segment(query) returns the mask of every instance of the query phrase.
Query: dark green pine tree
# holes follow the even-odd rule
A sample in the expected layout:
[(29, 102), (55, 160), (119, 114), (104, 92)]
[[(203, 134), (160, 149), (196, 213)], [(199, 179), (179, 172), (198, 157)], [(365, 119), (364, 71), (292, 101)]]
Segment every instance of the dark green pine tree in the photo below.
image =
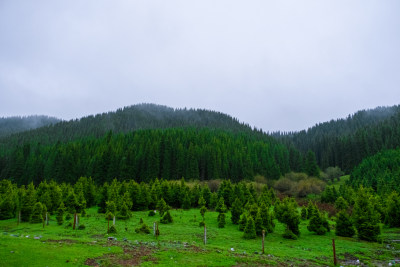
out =
[(226, 218), (225, 213), (219, 213), (218, 218), (217, 216), (218, 224), (218, 228), (224, 228), (226, 223), (225, 216)]
[(347, 213), (346, 211), (342, 210), (336, 214), (336, 234), (337, 236), (350, 237), (354, 236), (355, 232), (354, 226), (352, 221), (350, 217)]
[(224, 198), (222, 196), (219, 201), (216, 209), (219, 213), (217, 220), (218, 220), (218, 227), (220, 228), (224, 228), (226, 223), (225, 216), (225, 212), (226, 214), (227, 209), (224, 202)]
[(232, 205), (231, 210), (231, 219), (233, 224), (238, 224), (240, 219), (240, 216), (242, 213), (243, 212), (242, 203), (239, 198), (236, 198)]
[(269, 208), (265, 203), (261, 203), (260, 208), (260, 214), (262, 219), (263, 227), (268, 233), (273, 233), (275, 227), (275, 223), (273, 221), (273, 216), (269, 210)]
[(185, 191), (183, 200), (182, 204), (182, 208), (186, 210), (189, 210), (191, 207), (191, 198), (190, 198), (188, 193), (189, 192)]
[(261, 215), (260, 209), (259, 209), (256, 216), (255, 221), (254, 219), (256, 234), (258, 236), (262, 236), (262, 231), (267, 229), (264, 228), (263, 221)]
[(300, 220), (300, 215), (298, 214), (296, 201), (292, 198), (286, 198), (281, 202), (276, 202), (275, 205), (275, 213), (278, 220), (282, 223), (286, 224), (286, 231), (284, 235), (284, 237), (295, 235), (295, 236), (299, 236), (300, 234), (299, 228)]
[(305, 166), (305, 171), (309, 176), (318, 177), (320, 176), (320, 171), (316, 161), (315, 153), (310, 150), (307, 152)]
[(172, 223), (173, 221), (173, 219), (171, 215), (169, 210), (168, 210), (164, 212), (164, 214), (161, 219), (160, 222), (164, 224)]
[(21, 221), (24, 222), (28, 222), (30, 221), (33, 210), (33, 208), (36, 202), (36, 195), (33, 183), (30, 183), (27, 188), (22, 198), (21, 213)]
[(218, 196), (216, 192), (214, 192), (211, 194), (209, 206), (210, 209), (214, 209), (215, 210), (218, 203)]
[(388, 197), (386, 203), (386, 216), (385, 220), (387, 225), (390, 227), (400, 227), (400, 198), (398, 193), (396, 192), (392, 192)]
[(215, 210), (220, 213), (223, 212), (227, 211), (226, 210), (225, 201), (224, 203), (224, 198), (222, 197), (220, 197), (216, 207)]
[(5, 193), (7, 194), (1, 195), (0, 196), (0, 220), (9, 219), (14, 218), (15, 215), (16, 205), (15, 197), (12, 191), (9, 191)]
[(42, 223), (43, 221), (43, 205), (39, 202), (38, 202), (34, 205), (30, 222), (33, 223)]
[(312, 201), (309, 201), (307, 208), (307, 219), (311, 219), (311, 218), (317, 211), (317, 209), (315, 205)]
[(165, 212), (169, 210), (169, 206), (168, 206), (163, 198), (161, 198), (158, 202), (156, 207), (159, 212), (161, 217), (163, 217)]
[(130, 218), (131, 216), (130, 209), (129, 209), (127, 204), (124, 202), (123, 201), (120, 211), (118, 213), (117, 218), (119, 219), (126, 220)]
[(206, 206), (206, 202), (204, 198), (201, 196), (199, 200), (198, 204), (200, 208), (200, 213), (202, 217), (202, 221), (204, 224), (205, 220), (205, 214), (207, 210)]
[(77, 208), (79, 208), (79, 204), (77, 200), (76, 196), (73, 190), (70, 190), (64, 204), (65, 204), (67, 211), (71, 214), (75, 214), (73, 213), (77, 212)]
[(335, 202), (335, 208), (340, 211), (343, 210), (347, 210), (348, 206), (348, 204), (346, 200), (341, 196), (340, 197), (339, 196)]
[(117, 207), (115, 202), (113, 201), (107, 201), (106, 213), (109, 213), (113, 215), (114, 217), (117, 213)]
[(255, 223), (252, 217), (250, 216), (247, 220), (246, 226), (244, 230), (244, 235), (242, 236), (246, 239), (254, 239), (256, 238), (256, 234)]
[(98, 213), (106, 213), (106, 203), (108, 200), (108, 184), (105, 183), (101, 189), (100, 192), (100, 197)]
[(320, 213), (318, 209), (311, 218), (307, 227), (308, 230), (312, 232), (314, 232), (318, 235), (324, 235), (329, 229), (326, 228), (326, 220)]
[(247, 217), (246, 213), (243, 213), (240, 218), (239, 223), (239, 231), (244, 231), (245, 228), (247, 224)]
[(353, 211), (353, 219), (356, 230), (357, 228), (358, 237), (363, 240), (370, 241), (377, 241), (380, 234), (380, 225), (379, 227), (380, 216), (378, 212), (374, 209), (373, 198), (372, 194), (368, 190), (364, 188), (360, 188), (358, 192)]
[(57, 210), (57, 216), (56, 214), (57, 223), (58, 225), (62, 225), (64, 222), (64, 217), (65, 207), (63, 202), (61, 202), (61, 203)]

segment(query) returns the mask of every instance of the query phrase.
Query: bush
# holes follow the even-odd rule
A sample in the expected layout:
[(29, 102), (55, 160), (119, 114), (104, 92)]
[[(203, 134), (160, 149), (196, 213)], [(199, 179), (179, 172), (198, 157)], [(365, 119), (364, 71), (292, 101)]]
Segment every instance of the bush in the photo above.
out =
[(202, 221), (199, 223), (199, 227), (204, 227), (205, 223), (206, 222)]
[(142, 223), (140, 227), (135, 229), (136, 234), (137, 233), (141, 233), (150, 234), (150, 229), (146, 224)]
[(155, 216), (156, 212), (155, 214), (154, 210), (150, 210), (148, 214), (148, 216)]
[(219, 213), (218, 217), (217, 221), (218, 219), (218, 228), (224, 228), (226, 223), (225, 218), (225, 214), (223, 213)]
[(307, 227), (308, 230), (312, 232), (314, 232), (318, 235), (322, 235), (326, 233), (328, 231), (330, 231), (330, 228), (328, 223), (326, 219), (322, 216), (318, 210), (316, 210), (316, 211), (312, 217), (311, 218), (308, 226)]
[(68, 221), (72, 219), (72, 215), (69, 213), (68, 212), (65, 218), (66, 221)]
[(255, 224), (253, 218), (250, 216), (247, 221), (247, 222), (246, 226), (244, 230), (244, 235), (242, 236), (246, 239), (255, 239), (256, 237), (256, 233)]
[(43, 222), (43, 205), (39, 202), (38, 202), (34, 205), (30, 223), (39, 223)]
[(116, 229), (115, 225), (112, 225), (109, 229), (109, 233), (117, 233), (117, 229)]
[(297, 240), (297, 235), (294, 234), (290, 229), (286, 229), (283, 235), (284, 238), (287, 239)]
[(86, 228), (84, 224), (80, 224), (78, 228), (78, 230), (84, 230)]
[(161, 219), (160, 222), (164, 224), (172, 223), (173, 221), (173, 220), (172, 216), (171, 216), (169, 211), (167, 211)]
[(243, 213), (239, 221), (239, 231), (244, 231), (245, 228), (247, 224), (247, 217), (245, 213)]
[(352, 220), (351, 219), (348, 214), (344, 211), (340, 211), (337, 215), (336, 220), (336, 235), (346, 237), (350, 237), (354, 236), (355, 232), (355, 231)]

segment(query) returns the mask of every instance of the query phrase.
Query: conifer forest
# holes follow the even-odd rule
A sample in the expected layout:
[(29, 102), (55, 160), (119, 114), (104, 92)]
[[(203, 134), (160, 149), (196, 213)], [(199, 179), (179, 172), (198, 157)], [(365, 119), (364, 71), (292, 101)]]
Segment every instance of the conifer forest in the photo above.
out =
[(183, 266), (334, 266), (394, 266), (400, 263), (400, 106), (391, 106), (359, 111), (345, 118), (317, 124), (306, 130), (295, 132), (264, 132), (223, 113), (199, 109), (177, 109), (151, 104), (138, 104), (113, 111), (68, 121), (42, 116), (0, 118), (0, 255), (0, 266)]

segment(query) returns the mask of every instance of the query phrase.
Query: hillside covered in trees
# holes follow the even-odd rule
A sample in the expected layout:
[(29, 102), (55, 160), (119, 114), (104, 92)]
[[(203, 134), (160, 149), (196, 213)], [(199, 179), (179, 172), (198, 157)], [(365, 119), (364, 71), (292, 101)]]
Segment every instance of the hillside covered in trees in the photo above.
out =
[(91, 137), (100, 138), (110, 131), (114, 133), (126, 133), (137, 130), (146, 129), (162, 129), (180, 127), (195, 127), (200, 128), (204, 127), (216, 129), (223, 129), (229, 131), (236, 132), (261, 133), (261, 131), (253, 130), (249, 125), (241, 123), (236, 119), (223, 113), (199, 109), (175, 109), (164, 106), (152, 104), (139, 104), (119, 109), (114, 112), (110, 112), (89, 116), (74, 120), (66, 121), (29, 131), (18, 133), (6, 138), (0, 138), (0, 150), (4, 152), (14, 148), (15, 146), (30, 143), (52, 144), (58, 142), (67, 142), (86, 137)]
[(173, 128), (169, 129), (141, 130), (125, 134), (114, 134), (110, 132), (102, 138), (89, 137), (66, 143), (58, 142), (52, 145), (28, 144), (15, 148), (11, 154), (1, 158), (0, 172), (2, 177), (6, 177), (20, 184), (26, 184), (33, 181), (37, 184), (44, 179), (53, 179), (58, 182), (74, 182), (81, 176), (91, 177), (98, 183), (110, 181), (114, 178), (125, 179), (131, 178), (137, 181), (150, 181), (156, 178), (161, 178), (169, 180), (182, 178), (206, 180), (223, 178), (238, 181), (244, 179), (251, 179), (257, 174), (273, 179), (277, 179), (282, 175), (292, 170), (299, 171), (298, 167), (301, 166), (302, 159), (299, 154), (291, 155), (285, 146), (268, 136), (257, 137), (246, 133), (234, 133), (217, 129)]
[(353, 171), (351, 174), (349, 183), (354, 187), (358, 187), (361, 185), (365, 187), (371, 187), (376, 191), (381, 194), (387, 194), (393, 191), (400, 192), (400, 148), (395, 150), (385, 150), (373, 156), (365, 158)]
[(294, 147), (304, 153), (310, 150), (315, 153), (318, 165), (323, 169), (332, 166), (337, 166), (348, 173), (366, 157), (373, 155), (382, 150), (396, 148), (400, 146), (400, 106), (393, 106), (391, 107), (380, 107), (369, 110), (362, 110), (344, 119), (332, 120), (328, 122), (318, 124), (313, 127), (303, 131), (290, 133), (274, 133), (273, 135), (289, 145)]
[(52, 117), (44, 116), (28, 116), (26, 117), (16, 117), (0, 118), (0, 138), (16, 133), (22, 132), (34, 129), (53, 124), (60, 122), (60, 120), (56, 118)]

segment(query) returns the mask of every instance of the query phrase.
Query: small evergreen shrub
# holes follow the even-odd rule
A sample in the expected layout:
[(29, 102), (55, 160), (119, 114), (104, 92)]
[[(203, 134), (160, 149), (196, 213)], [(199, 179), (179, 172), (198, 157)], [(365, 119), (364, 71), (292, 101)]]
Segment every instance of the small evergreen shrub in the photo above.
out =
[(166, 211), (164, 215), (161, 219), (160, 222), (164, 224), (172, 223), (173, 221), (173, 219), (169, 211)]
[(142, 223), (140, 227), (135, 229), (136, 234), (137, 233), (141, 233), (150, 234), (150, 229), (146, 224)]
[(115, 225), (112, 225), (109, 229), (109, 233), (117, 233), (117, 229), (116, 229)]
[(289, 229), (286, 229), (283, 235), (284, 238), (287, 239), (297, 240), (298, 237)]

